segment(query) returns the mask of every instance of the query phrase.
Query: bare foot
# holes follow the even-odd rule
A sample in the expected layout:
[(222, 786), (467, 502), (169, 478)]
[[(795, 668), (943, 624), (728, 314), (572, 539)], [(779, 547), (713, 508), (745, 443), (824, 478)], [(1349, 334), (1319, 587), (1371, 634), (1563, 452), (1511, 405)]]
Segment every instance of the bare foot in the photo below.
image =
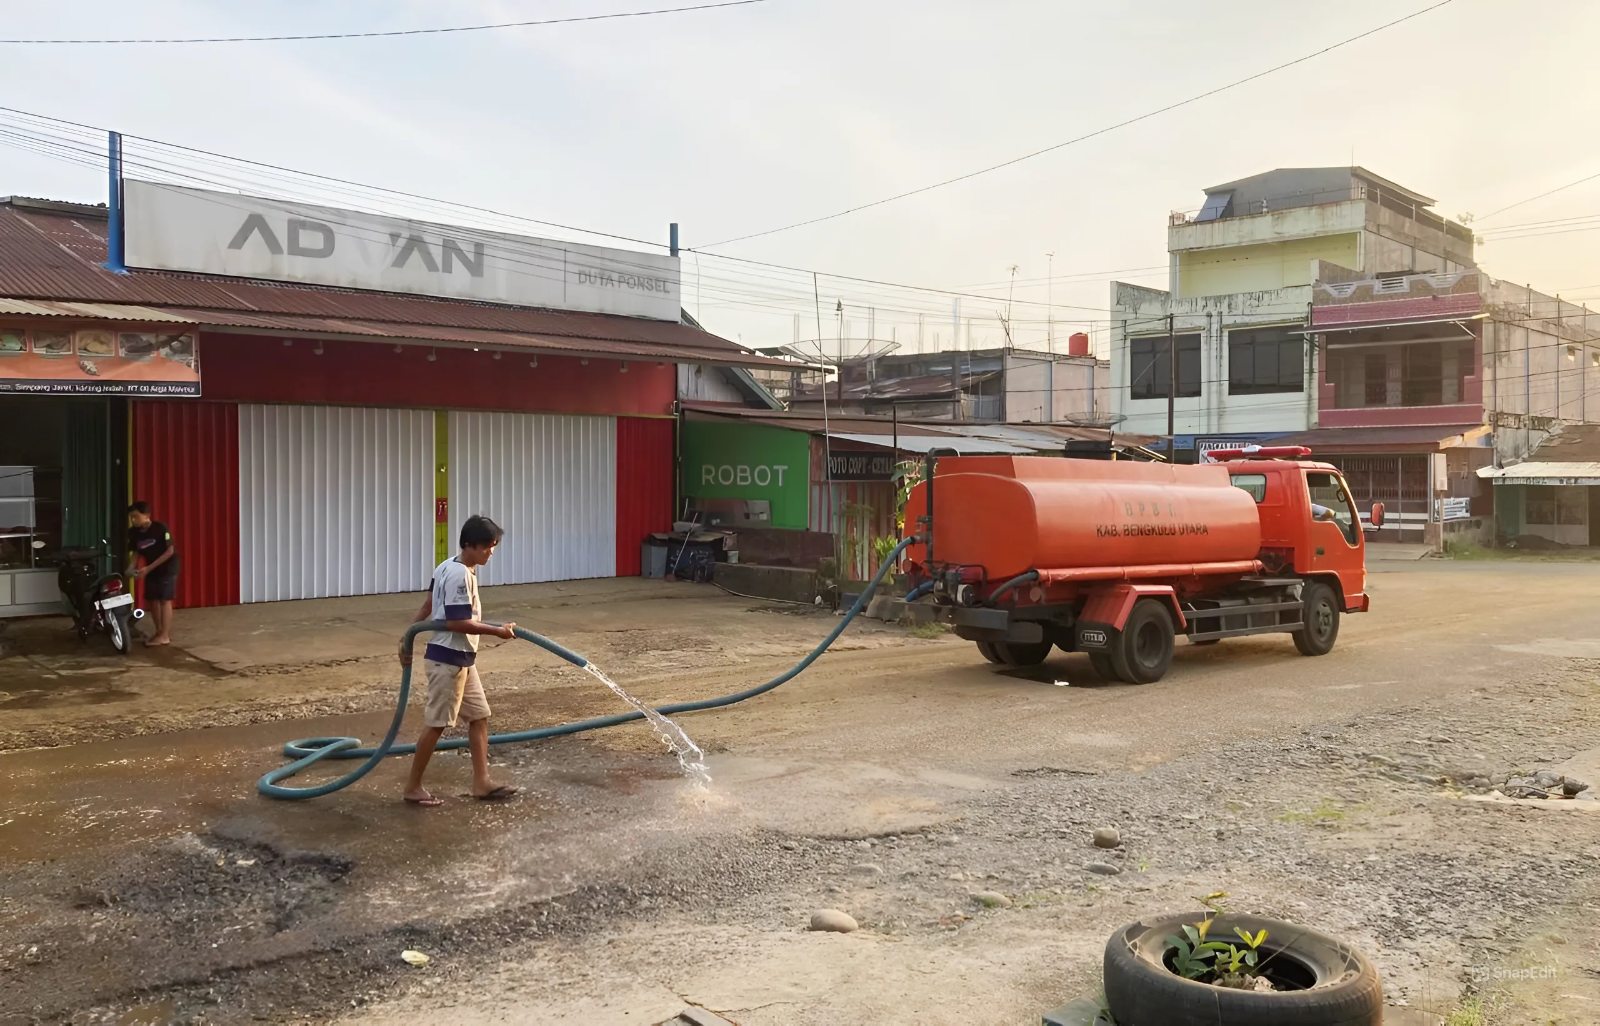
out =
[(147, 642), (148, 646), (159, 646), (170, 645), (171, 641), (170, 637), (157, 636), (151, 639)]
[(491, 785), (487, 788), (482, 790), (474, 788), (472, 797), (484, 801), (492, 801), (508, 799), (520, 792), (518, 788), (508, 785)]
[(405, 792), (403, 798), (407, 803), (424, 807), (436, 807), (444, 804), (444, 800), (434, 796), (425, 789), (416, 789), (418, 790)]

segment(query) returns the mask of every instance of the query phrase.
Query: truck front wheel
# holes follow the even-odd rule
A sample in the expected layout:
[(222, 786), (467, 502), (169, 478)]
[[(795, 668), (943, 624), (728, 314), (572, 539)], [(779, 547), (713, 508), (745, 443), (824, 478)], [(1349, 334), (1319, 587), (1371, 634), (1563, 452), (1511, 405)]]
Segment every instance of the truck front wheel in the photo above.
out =
[(1299, 652), (1307, 656), (1324, 656), (1333, 649), (1339, 632), (1340, 612), (1338, 600), (1332, 588), (1322, 582), (1313, 582), (1306, 585), (1303, 595), (1303, 628), (1293, 634), (1294, 642)]
[(1148, 684), (1160, 680), (1170, 668), (1174, 653), (1175, 635), (1172, 617), (1163, 603), (1154, 599), (1141, 599), (1134, 606), (1112, 649), (1111, 655), (1112, 663), (1118, 677), (1130, 684)]

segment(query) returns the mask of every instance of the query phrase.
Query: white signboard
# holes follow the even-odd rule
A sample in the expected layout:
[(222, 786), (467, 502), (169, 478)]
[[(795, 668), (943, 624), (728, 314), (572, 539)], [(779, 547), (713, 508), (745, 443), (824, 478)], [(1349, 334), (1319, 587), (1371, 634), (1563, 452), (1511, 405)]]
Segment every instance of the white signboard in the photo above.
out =
[(1438, 519), (1443, 522), (1452, 522), (1462, 520), (1471, 519), (1471, 497), (1451, 497), (1436, 500), (1436, 514)]
[(128, 180), (124, 182), (125, 262), (131, 267), (253, 278), (674, 321), (680, 320), (680, 271), (679, 258), (428, 223), (287, 201)]

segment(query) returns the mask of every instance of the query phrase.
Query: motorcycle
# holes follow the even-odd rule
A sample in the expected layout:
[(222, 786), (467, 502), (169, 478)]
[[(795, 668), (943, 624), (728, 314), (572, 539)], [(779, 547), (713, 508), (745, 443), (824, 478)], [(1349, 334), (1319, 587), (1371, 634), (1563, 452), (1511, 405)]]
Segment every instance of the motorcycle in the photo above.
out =
[(58, 585), (73, 617), (74, 626), (80, 638), (87, 639), (91, 632), (106, 631), (118, 653), (126, 654), (131, 650), (133, 637), (132, 623), (145, 617), (144, 610), (135, 607), (133, 596), (120, 574), (99, 574), (100, 560), (109, 554), (109, 544), (102, 539), (102, 549), (74, 548), (60, 550), (55, 557), (58, 566)]

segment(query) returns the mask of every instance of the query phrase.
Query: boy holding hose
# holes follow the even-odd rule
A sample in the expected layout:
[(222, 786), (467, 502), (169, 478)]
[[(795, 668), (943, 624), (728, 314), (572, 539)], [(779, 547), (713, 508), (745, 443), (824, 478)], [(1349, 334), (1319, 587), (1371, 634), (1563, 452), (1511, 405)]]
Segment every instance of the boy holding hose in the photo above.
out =
[[(446, 630), (432, 633), (425, 647), (423, 664), (426, 678), (425, 728), (418, 739), (410, 774), (403, 796), (406, 802), (428, 808), (444, 804), (422, 786), (424, 773), (442, 733), (463, 717), (467, 722), (473, 776), (472, 795), (479, 800), (503, 800), (517, 793), (518, 788), (495, 784), (489, 776), (488, 749), (490, 711), (475, 664), (480, 636), (488, 635), (508, 639), (514, 637), (515, 624), (492, 625), (482, 622), (476, 569), (489, 561), (504, 532), (490, 518), (475, 514), (462, 525), (459, 554), (440, 564), (433, 573), (432, 586), (414, 621), (444, 620)], [(398, 657), (404, 667), (412, 664), (411, 648), (402, 641)]]

